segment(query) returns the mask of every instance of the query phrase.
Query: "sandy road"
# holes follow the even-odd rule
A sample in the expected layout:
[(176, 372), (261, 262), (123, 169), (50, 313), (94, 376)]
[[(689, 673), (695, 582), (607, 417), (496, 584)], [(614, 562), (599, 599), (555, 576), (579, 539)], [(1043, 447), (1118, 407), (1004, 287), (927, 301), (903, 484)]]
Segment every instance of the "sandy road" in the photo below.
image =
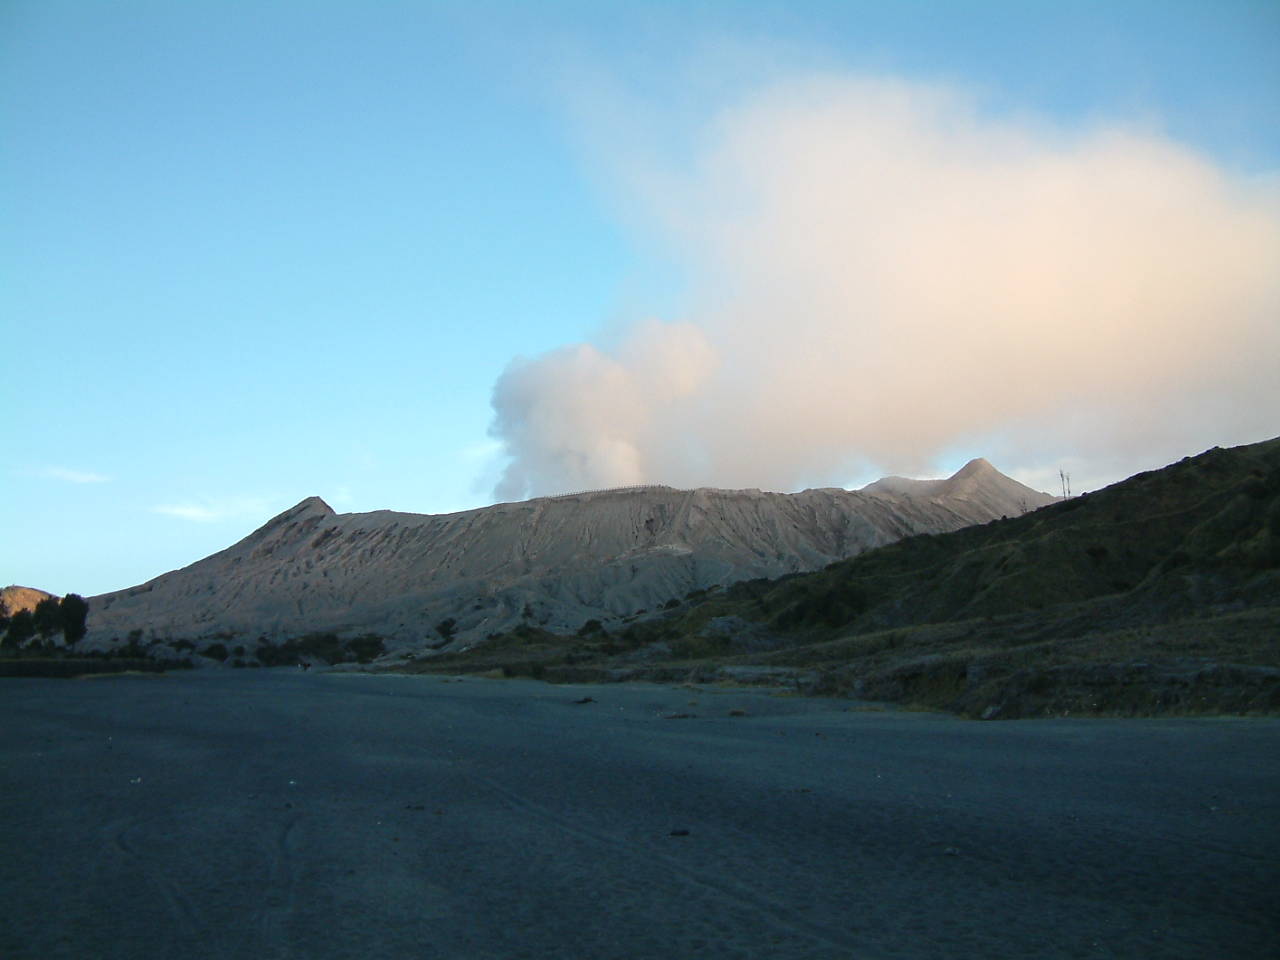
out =
[(0, 956), (20, 958), (671, 958), (1280, 957), (1280, 722), (1251, 720), (964, 722), (931, 716), (851, 710), (846, 702), (655, 686), (550, 687), (538, 683), (249, 670), (0, 683)]

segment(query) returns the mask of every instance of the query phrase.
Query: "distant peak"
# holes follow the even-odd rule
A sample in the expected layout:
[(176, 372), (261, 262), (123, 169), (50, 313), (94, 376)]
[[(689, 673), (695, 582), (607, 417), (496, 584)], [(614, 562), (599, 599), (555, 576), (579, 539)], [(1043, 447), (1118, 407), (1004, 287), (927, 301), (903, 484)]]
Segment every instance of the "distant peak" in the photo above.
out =
[(268, 530), (303, 517), (312, 516), (332, 516), (336, 513), (324, 500), (317, 496), (307, 498), (273, 518), (260, 528), (260, 532)]
[(289, 512), (296, 515), (311, 512), (318, 512), (325, 515), (335, 515), (335, 511), (319, 496), (312, 496), (305, 499), (298, 504)]
[(961, 480), (977, 476), (998, 475), (1003, 476), (991, 463), (984, 458), (979, 457), (971, 460), (956, 472), (950, 479), (955, 480)]
[(0, 606), (7, 615), (11, 615), (23, 610), (33, 611), (39, 602), (55, 595), (39, 589), (18, 585), (11, 585), (0, 590)]

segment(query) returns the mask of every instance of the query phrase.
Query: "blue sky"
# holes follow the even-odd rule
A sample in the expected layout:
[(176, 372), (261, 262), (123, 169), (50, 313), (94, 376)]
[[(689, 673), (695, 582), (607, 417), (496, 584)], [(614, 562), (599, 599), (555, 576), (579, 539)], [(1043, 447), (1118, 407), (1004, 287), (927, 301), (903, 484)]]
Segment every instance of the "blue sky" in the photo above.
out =
[[(723, 212), (774, 203), (783, 187), (757, 179), (707, 211), (705, 198), (775, 145), (758, 131), (797, 127), (797, 149), (820, 159), (863, 136), (855, 118), (905, 84), (904, 104), (923, 113), (900, 149), (921, 149), (956, 110), (983, 144), (1031, 135), (1041, 152), (1108, 175), (1093, 133), (1120, 130), (1136, 145), (1116, 155), (1177, 172), (1198, 218), (1187, 236), (1263, 237), (1264, 259), (1252, 273), (1204, 279), (1206, 304), (1247, 302), (1256, 318), (1229, 343), (1234, 352), (1265, 353), (1280, 323), (1268, 279), (1280, 142), (1280, 10), (1272, 3), (129, 3), (8, 3), (0, 5), (0, 396), (7, 432), (0, 482), (0, 580), (86, 595), (129, 586), (223, 548), (303, 497), (318, 493), (339, 510), (454, 511), (513, 496), (622, 480), (776, 487), (863, 482), (881, 471), (939, 473), (976, 454), (1032, 481), (1067, 467), (1088, 487), (1217, 443), (1247, 442), (1280, 433), (1275, 393), (1228, 390), (1225, 366), (1196, 387), (1208, 401), (1179, 407), (1161, 381), (1139, 396), (1099, 387), (1106, 402), (1047, 414), (1021, 402), (1017, 425), (983, 416), (918, 431), (904, 420), (894, 444), (862, 422), (831, 432), (817, 409), (869, 401), (823, 391), (787, 414), (836, 439), (787, 447), (749, 419), (711, 435), (687, 424), (731, 421), (763, 381), (783, 382), (751, 349), (795, 321), (785, 308), (744, 312), (734, 279), (805, 246), (742, 251)], [(754, 304), (775, 303), (803, 271), (749, 289)], [(877, 343), (878, 371), (910, 352), (910, 339)], [(592, 386), (627, 381), (625, 398), (597, 406)], [(781, 214), (756, 221), (784, 232), (793, 222)], [(937, 90), (962, 102), (930, 113)], [(899, 322), (888, 308), (865, 321), (875, 327)], [(820, 349), (835, 320), (808, 330)], [(1160, 424), (1132, 415), (1163, 403)], [(846, 124), (833, 145), (813, 131)], [(906, 361), (892, 383), (914, 391)], [(671, 370), (693, 378), (670, 395)]]

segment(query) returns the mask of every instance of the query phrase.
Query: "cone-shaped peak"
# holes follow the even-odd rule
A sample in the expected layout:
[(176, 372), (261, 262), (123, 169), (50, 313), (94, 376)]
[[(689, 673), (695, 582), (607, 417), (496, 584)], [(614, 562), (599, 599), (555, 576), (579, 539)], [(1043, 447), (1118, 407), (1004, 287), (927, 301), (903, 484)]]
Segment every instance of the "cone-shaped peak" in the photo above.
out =
[(979, 457), (971, 460), (956, 472), (950, 479), (955, 480), (962, 480), (975, 477), (992, 476), (1003, 476), (991, 463), (984, 458)]
[(1044, 505), (1057, 499), (1032, 489), (1002, 473), (983, 458), (975, 458), (938, 486), (937, 493), (946, 496), (954, 496), (984, 504), (995, 513), (1013, 515)]
[(324, 500), (317, 496), (307, 498), (273, 518), (261, 527), (256, 533), (261, 533), (300, 519), (313, 516), (320, 517), (335, 516), (335, 512)]
[(313, 512), (317, 512), (323, 515), (335, 515), (336, 512), (319, 496), (312, 496), (305, 499), (295, 506), (291, 512), (297, 514)]

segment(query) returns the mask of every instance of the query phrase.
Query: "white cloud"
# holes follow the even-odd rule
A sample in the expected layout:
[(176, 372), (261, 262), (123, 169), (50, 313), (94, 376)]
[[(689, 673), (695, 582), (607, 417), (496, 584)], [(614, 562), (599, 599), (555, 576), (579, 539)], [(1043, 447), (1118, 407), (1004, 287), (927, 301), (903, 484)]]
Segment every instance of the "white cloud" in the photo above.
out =
[(513, 458), (495, 492), (501, 498), (517, 498), (529, 491), (537, 493), (628, 485), (645, 480), (642, 450), (652, 450), (664, 442), (657, 434), (674, 428), (671, 412), (704, 386), (716, 365), (715, 352), (701, 331), (689, 324), (639, 323), (612, 358), (586, 343), (566, 347), (531, 361), (517, 361), (506, 370), (494, 390), (494, 435), (502, 439)]
[(1053, 474), (1069, 457), (1094, 484), (1210, 446), (1258, 440), (1280, 432), (1280, 198), (1275, 181), (1239, 176), (1158, 133), (1117, 124), (1067, 131), (1040, 120), (990, 118), (962, 91), (889, 79), (826, 76), (773, 85), (720, 114), (704, 132), (688, 166), (628, 160), (617, 168), (620, 184), (691, 278), (693, 309), (681, 324), (641, 323), (616, 351), (580, 343), (512, 364), (495, 385), (493, 430), (512, 459), (499, 496), (638, 482), (790, 488), (849, 475), (871, 464), (888, 472), (920, 473), (955, 447), (980, 448), (1010, 472)]

